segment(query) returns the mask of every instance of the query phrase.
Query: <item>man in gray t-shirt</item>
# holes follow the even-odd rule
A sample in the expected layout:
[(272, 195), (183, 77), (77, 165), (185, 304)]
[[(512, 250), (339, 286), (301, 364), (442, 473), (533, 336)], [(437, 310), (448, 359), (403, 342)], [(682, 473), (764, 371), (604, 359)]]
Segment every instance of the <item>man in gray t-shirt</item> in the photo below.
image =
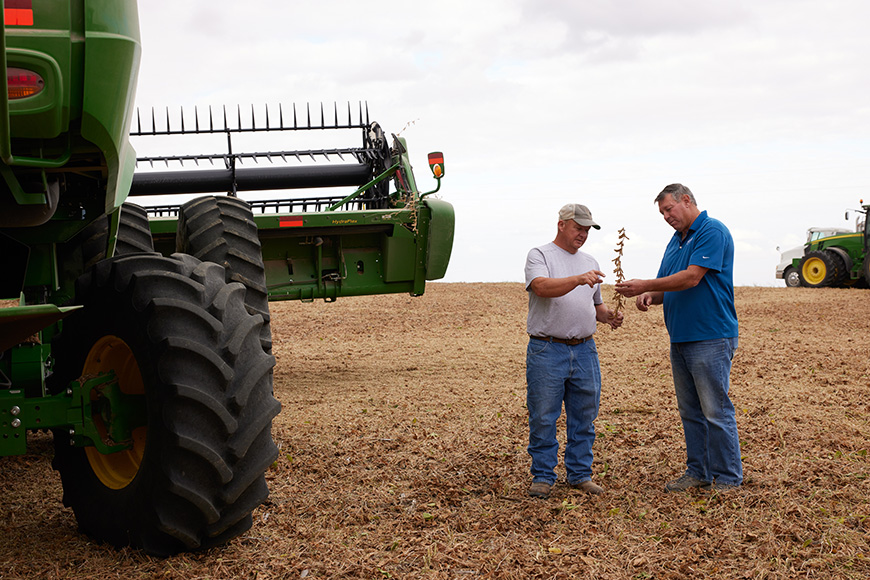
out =
[(532, 497), (547, 497), (556, 479), (555, 468), (558, 462), (558, 443), (556, 437), (556, 425), (564, 402), (566, 413), (567, 442), (564, 459), (568, 485), (593, 494), (603, 493), (603, 489), (591, 481), (592, 447), (595, 437), (593, 421), (597, 417), (600, 397), (600, 369), (593, 335), (599, 322), (608, 324), (615, 329), (622, 325), (623, 313), (615, 313), (603, 303), (600, 290), (603, 275), (596, 260), (578, 249), (586, 242), (590, 228), (600, 229), (587, 207), (579, 204), (568, 204), (560, 210), (556, 237), (553, 242), (533, 249), (528, 254), (525, 269), (526, 288), (529, 294), (529, 309), (527, 328), (530, 338), (527, 350), (526, 370), (530, 436), (528, 451), (532, 459), (531, 472), (533, 479), (529, 492)]

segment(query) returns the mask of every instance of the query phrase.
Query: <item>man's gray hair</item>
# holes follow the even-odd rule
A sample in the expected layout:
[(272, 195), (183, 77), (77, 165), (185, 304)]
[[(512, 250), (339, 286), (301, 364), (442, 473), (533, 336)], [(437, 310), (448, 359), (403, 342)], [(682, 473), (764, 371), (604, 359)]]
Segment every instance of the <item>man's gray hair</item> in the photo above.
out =
[(679, 183), (675, 183), (667, 186), (661, 191), (655, 199), (653, 203), (660, 203), (666, 196), (671, 195), (676, 202), (680, 202), (683, 196), (687, 196), (690, 201), (693, 205), (697, 205), (694, 195), (689, 188)]

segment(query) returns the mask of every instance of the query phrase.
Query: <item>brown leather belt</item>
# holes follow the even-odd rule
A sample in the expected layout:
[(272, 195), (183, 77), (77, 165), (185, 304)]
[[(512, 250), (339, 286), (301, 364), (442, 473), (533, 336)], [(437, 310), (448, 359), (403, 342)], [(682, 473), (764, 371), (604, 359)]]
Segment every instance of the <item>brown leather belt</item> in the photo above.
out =
[(553, 337), (545, 336), (536, 336), (530, 335), (530, 338), (535, 340), (560, 343), (572, 346), (585, 343), (593, 338), (591, 335), (583, 338), (579, 338), (565, 339)]

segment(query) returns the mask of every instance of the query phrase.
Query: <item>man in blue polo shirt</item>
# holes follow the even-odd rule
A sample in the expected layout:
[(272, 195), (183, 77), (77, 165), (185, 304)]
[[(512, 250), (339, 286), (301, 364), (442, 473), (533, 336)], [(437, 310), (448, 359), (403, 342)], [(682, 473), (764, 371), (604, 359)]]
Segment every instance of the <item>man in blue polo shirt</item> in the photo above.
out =
[(616, 285), (616, 291), (627, 297), (636, 297), (636, 307), (645, 312), (653, 304), (663, 304), (665, 321), (671, 340), (670, 358), (678, 406), (683, 425), (687, 452), (687, 469), (683, 475), (664, 487), (669, 492), (698, 488), (724, 490), (739, 486), (744, 482), (734, 407), (728, 396), (732, 360), (738, 345), (738, 323), (734, 304), (733, 273), (734, 243), (729, 231), (722, 223), (699, 210), (692, 192), (680, 183), (666, 186), (655, 200), (664, 218), (676, 231), (666, 250), (656, 279), (646, 280), (632, 279)]

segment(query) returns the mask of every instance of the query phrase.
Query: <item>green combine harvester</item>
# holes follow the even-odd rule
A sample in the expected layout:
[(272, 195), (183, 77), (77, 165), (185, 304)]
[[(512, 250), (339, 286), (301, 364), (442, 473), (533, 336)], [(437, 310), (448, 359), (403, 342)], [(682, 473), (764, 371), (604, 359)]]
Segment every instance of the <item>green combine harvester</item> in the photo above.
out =
[[(6, 61), (6, 86), (0, 97), (0, 247), (5, 266), (0, 289), (0, 456), (26, 454), (28, 432), (52, 431), (55, 444), (54, 468), (61, 474), (64, 504), (72, 508), (82, 531), (102, 541), (164, 555), (220, 545), (251, 527), (253, 510), (268, 497), (265, 472), (278, 456), (270, 425), (281, 407), (273, 395), (269, 301), (322, 299), (386, 293), (423, 294), (426, 281), (444, 277), (452, 247), (454, 219), (452, 205), (428, 196), (439, 189), (445, 166), (440, 152), (428, 156), (438, 186), (430, 193), (419, 193), (404, 138), (388, 138), (364, 105), (136, 112), (133, 106), (140, 52), (137, 7), (134, 0), (2, 0), (0, 42)], [(296, 137), (355, 134), (354, 144), (325, 148), (280, 146)], [(135, 150), (200, 139), (209, 150), (137, 156)], [(269, 191), (264, 201), (244, 201), (241, 192)], [(246, 138), (280, 145), (247, 150)], [(322, 190), (341, 192), (328, 197), (310, 194)]]

